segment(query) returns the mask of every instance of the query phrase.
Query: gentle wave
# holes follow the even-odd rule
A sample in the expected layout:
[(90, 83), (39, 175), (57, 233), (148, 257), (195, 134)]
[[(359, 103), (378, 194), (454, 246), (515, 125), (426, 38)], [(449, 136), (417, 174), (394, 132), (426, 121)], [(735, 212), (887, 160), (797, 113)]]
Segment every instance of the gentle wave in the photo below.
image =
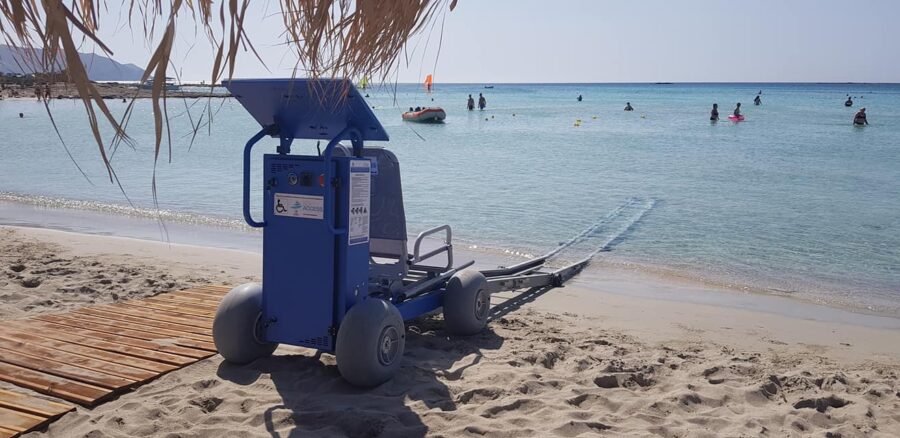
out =
[(211, 227), (250, 231), (255, 230), (247, 225), (243, 220), (224, 218), (170, 210), (138, 207), (108, 203), (60, 198), (36, 195), (27, 195), (9, 192), (0, 192), (0, 201), (11, 202), (45, 208), (79, 210), (124, 216), (136, 218), (157, 220), (163, 222), (170, 222)]
[[(811, 294), (800, 291), (756, 285), (724, 278), (716, 273), (685, 269), (663, 264), (651, 264), (630, 260), (618, 260), (605, 256), (622, 238), (635, 224), (635, 216), (629, 214), (623, 215), (618, 222), (613, 212), (597, 224), (621, 227), (589, 229), (574, 237), (580, 245), (558, 252), (551, 250), (553, 257), (548, 263), (548, 269), (558, 268), (582, 260), (587, 253), (594, 257), (584, 273), (589, 279), (597, 278), (610, 270), (625, 271), (665, 282), (684, 282), (714, 289), (730, 290), (735, 292), (789, 297), (806, 302), (851, 310), (860, 313), (895, 317), (900, 316), (900, 307), (892, 303), (875, 304), (860, 301), (858, 297), (847, 297)], [(160, 209), (135, 207), (126, 205), (6, 192), (0, 192), (0, 201), (50, 209), (83, 211), (156, 221), (243, 232), (259, 233), (259, 229), (248, 227), (242, 219), (233, 219)], [(498, 245), (493, 242), (487, 244), (464, 238), (455, 238), (454, 244), (469, 253), (484, 254), (486, 259), (510, 265), (548, 253), (548, 249)], [(623, 207), (637, 207), (641, 215), (657, 204), (658, 200), (648, 200), (630, 199)], [(110, 234), (119, 235), (115, 230), (104, 230)], [(409, 235), (410, 242), (415, 241), (416, 235)], [(560, 242), (558, 247), (566, 247), (567, 242)], [(632, 213), (625, 208), (618, 213)], [(592, 288), (590, 281), (583, 286)]]

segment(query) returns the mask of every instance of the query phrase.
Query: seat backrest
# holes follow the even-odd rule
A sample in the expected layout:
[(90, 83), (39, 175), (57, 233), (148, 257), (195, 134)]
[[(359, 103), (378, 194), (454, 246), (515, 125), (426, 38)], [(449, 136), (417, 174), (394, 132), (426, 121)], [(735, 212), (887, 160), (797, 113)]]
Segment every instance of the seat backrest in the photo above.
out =
[[(383, 257), (396, 258), (406, 262), (407, 246), (407, 232), (403, 202), (399, 163), (396, 157), (391, 151), (377, 147), (364, 147), (363, 156), (372, 160), (372, 173), (370, 207), (370, 253), (376, 257)], [(352, 154), (352, 148), (345, 146), (337, 146), (334, 153), (338, 156), (348, 156)]]

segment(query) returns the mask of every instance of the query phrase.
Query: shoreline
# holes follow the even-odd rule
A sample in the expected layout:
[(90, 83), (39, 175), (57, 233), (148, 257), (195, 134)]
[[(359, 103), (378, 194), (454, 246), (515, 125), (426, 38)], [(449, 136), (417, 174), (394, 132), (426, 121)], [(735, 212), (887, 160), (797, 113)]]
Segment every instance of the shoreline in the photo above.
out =
[[(59, 198), (0, 192), (0, 226), (7, 225), (60, 230), (95, 235), (109, 235), (150, 241), (249, 251), (259, 253), (263, 250), (259, 230), (248, 227), (240, 220), (164, 210), (157, 213), (152, 209)], [(823, 301), (812, 296), (794, 295), (707, 277), (697, 272), (672, 270), (665, 266), (653, 266), (630, 262), (606, 261), (600, 255), (574, 280), (589, 289), (597, 289), (596, 285), (615, 278), (617, 290), (628, 290), (629, 295), (653, 299), (747, 309), (765, 310), (767, 306), (777, 313), (786, 315), (858, 315), (861, 320), (869, 317), (900, 321), (900, 315), (886, 311), (877, 311), (865, 306)], [(538, 252), (515, 247), (509, 248), (495, 247), (457, 238), (455, 248), (480, 262), (485, 259), (487, 266), (513, 264), (536, 256)], [(641, 288), (630, 287), (631, 283), (646, 284)], [(415, 240), (415, 234), (410, 234), (410, 241)], [(841, 321), (854, 319), (841, 316)]]
[[(699, 335), (717, 343), (726, 343), (757, 351), (777, 349), (781, 346), (813, 346), (831, 350), (831, 357), (846, 361), (881, 359), (900, 361), (900, 318), (864, 315), (805, 303), (790, 303), (791, 299), (774, 297), (775, 301), (762, 304), (781, 304), (776, 308), (754, 303), (758, 297), (745, 296), (743, 302), (731, 302), (735, 295), (715, 302), (705, 302), (699, 299), (668, 299), (653, 292), (661, 288), (670, 292), (717, 293), (683, 284), (658, 282), (651, 278), (640, 279), (626, 275), (601, 277), (603, 273), (587, 274), (583, 272), (565, 285), (524, 301), (520, 307), (560, 314), (576, 314), (585, 317), (584, 324), (591, 326), (601, 321), (605, 327), (640, 334), (643, 339), (656, 343), (667, 343), (687, 335)], [(0, 232), (17, 234), (28, 241), (63, 247), (79, 257), (136, 260), (145, 268), (160, 266), (179, 266), (176, 274), (199, 273), (202, 281), (217, 277), (231, 281), (260, 281), (262, 274), (262, 254), (251, 250), (231, 249), (183, 243), (173, 243), (110, 235), (100, 235), (61, 230), (0, 225)], [(493, 268), (504, 263), (504, 257), (476, 258), (475, 269)], [(494, 294), (500, 302), (520, 299), (521, 291)], [(457, 250), (455, 258), (468, 260), (479, 254)]]
[[(869, 314), (838, 307), (804, 301), (796, 298), (721, 288), (686, 278), (656, 276), (648, 273), (601, 264), (584, 270), (559, 290), (574, 290), (579, 300), (590, 307), (590, 299), (602, 296), (606, 298), (615, 297), (615, 301), (640, 300), (661, 308), (669, 305), (686, 307), (699, 306), (723, 311), (752, 312), (790, 320), (801, 320), (827, 324), (844, 324), (880, 330), (900, 331), (900, 318), (888, 315)], [(0, 225), (0, 229), (11, 229), (40, 239), (61, 240), (68, 243), (77, 242), (79, 248), (90, 248), (90, 253), (115, 252), (120, 241), (126, 248), (135, 246), (153, 248), (149, 253), (157, 257), (162, 253), (186, 250), (204, 253), (211, 259), (218, 252), (234, 255), (244, 262), (252, 260), (253, 264), (241, 267), (240, 276), (261, 278), (262, 253), (260, 236), (232, 230), (181, 224), (181, 228), (169, 227), (176, 239), (167, 241), (149, 236), (157, 225), (154, 221), (147, 221), (146, 228), (130, 236), (112, 233), (102, 234), (77, 228), (64, 229), (31, 225)], [(459, 248), (458, 244), (454, 249), (457, 260), (474, 260), (476, 269), (489, 269), (521, 262), (523, 258), (484, 248)], [(220, 245), (214, 236), (223, 232), (230, 232), (229, 239), (242, 236), (249, 237), (244, 243)], [(183, 239), (180, 233), (191, 234), (191, 239)], [(208, 235), (196, 235), (205, 228)], [(134, 219), (126, 219), (126, 223), (134, 223)], [(898, 338), (898, 353), (900, 353), (900, 338)]]
[[(103, 99), (144, 99), (152, 97), (152, 90), (140, 88), (135, 84), (107, 82), (93, 82), (97, 90), (101, 95)], [(7, 83), (5, 90), (0, 91), (0, 100), (29, 100), (36, 101), (45, 99), (35, 97), (34, 88), (13, 83)], [(231, 93), (217, 93), (210, 91), (163, 90), (165, 98), (222, 98), (231, 97)], [(73, 85), (66, 83), (52, 83), (49, 100), (70, 99), (81, 99)], [(192, 88), (213, 88), (208, 86), (183, 85)], [(43, 86), (40, 87), (43, 94)]]

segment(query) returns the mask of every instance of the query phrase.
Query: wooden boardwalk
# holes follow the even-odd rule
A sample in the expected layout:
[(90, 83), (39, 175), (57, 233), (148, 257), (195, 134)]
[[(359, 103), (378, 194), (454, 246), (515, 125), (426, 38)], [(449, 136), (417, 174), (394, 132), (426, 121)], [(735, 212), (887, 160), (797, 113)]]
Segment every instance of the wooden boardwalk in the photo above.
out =
[[(226, 286), (204, 286), (148, 298), (82, 308), (68, 313), (41, 315), (25, 319), (1, 321), (0, 330), (0, 380), (85, 406), (92, 406), (169, 372), (216, 354), (211, 332), (213, 318), (219, 301), (230, 288)], [(24, 418), (43, 421), (25, 430), (40, 426), (63, 414), (48, 408), (43, 411), (13, 410), (6, 406), (23, 398), (0, 391), (0, 438), (12, 436), (28, 423)]]
[(66, 413), (76, 409), (72, 405), (54, 402), (14, 392), (0, 390), (0, 438), (12, 438), (28, 431), (43, 427)]

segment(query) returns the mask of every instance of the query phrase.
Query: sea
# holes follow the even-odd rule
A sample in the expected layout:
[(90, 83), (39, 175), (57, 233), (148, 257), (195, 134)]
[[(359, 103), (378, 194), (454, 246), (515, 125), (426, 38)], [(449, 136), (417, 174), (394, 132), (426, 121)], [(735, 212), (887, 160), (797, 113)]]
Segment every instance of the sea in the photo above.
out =
[[(389, 84), (366, 89), (367, 101), (388, 132), (391, 141), (372, 143), (391, 149), (400, 160), (409, 233), (448, 223), (459, 246), (523, 258), (552, 251), (589, 228), (590, 236), (558, 254), (565, 261), (593, 254), (598, 267), (615, 267), (703, 282), (746, 293), (781, 295), (864, 313), (900, 317), (900, 110), (900, 84), (437, 84), (430, 94), (416, 84)], [(166, 240), (168, 229), (183, 222), (245, 234), (247, 241), (260, 241), (241, 221), (242, 147), (259, 127), (235, 99), (168, 100), (166, 107), (169, 121), (156, 161), (151, 102), (138, 100), (128, 126), (129, 141), (110, 147), (111, 131), (102, 129), (115, 177), (104, 167), (81, 101), (55, 100), (48, 104), (25, 100), (0, 100), (0, 201), (6, 205), (32, 205), (58, 223), (83, 211), (146, 217), (160, 224), (156, 238)], [(401, 121), (401, 113), (415, 106), (441, 106), (447, 111), (446, 122), (432, 126)], [(261, 153), (275, 153), (274, 138), (255, 147), (253, 209), (260, 215)], [(42, 226), (42, 213), (16, 218), (0, 210), (0, 223)], [(467, 97), (486, 96), (486, 110), (466, 111)], [(293, 153), (316, 154), (316, 141), (296, 141)], [(853, 127), (852, 116), (861, 106), (867, 109), (869, 126)], [(725, 118), (740, 101), (745, 120), (736, 124)], [(108, 99), (111, 112), (120, 116), (127, 104)], [(709, 121), (711, 104), (718, 103), (722, 121)], [(103, 229), (104, 234), (128, 234), (128, 229)], [(215, 233), (205, 233), (205, 244), (216, 244)], [(853, 96), (854, 107), (844, 107), (847, 96)], [(628, 101), (635, 111), (622, 111)], [(758, 94), (763, 104), (752, 105)]]

